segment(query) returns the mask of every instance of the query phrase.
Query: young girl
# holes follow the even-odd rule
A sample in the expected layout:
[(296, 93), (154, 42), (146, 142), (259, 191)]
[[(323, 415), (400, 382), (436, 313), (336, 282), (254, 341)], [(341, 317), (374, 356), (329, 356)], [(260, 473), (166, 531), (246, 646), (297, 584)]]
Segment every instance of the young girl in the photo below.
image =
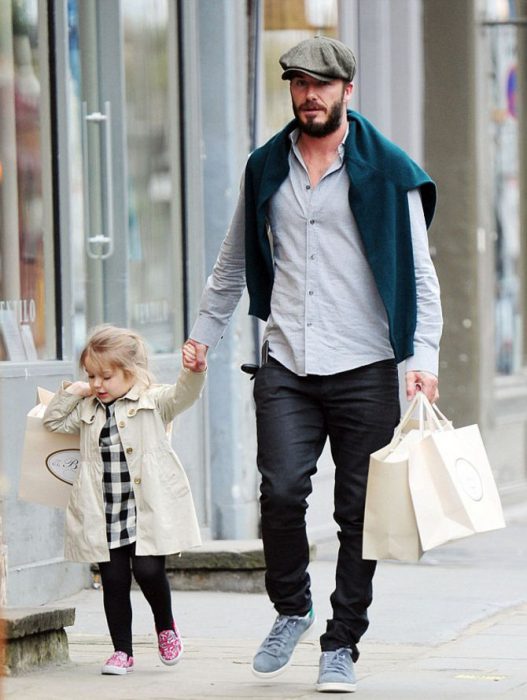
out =
[(187, 477), (168, 439), (166, 429), (176, 415), (191, 406), (199, 396), (205, 381), (206, 365), (197, 366), (194, 346), (188, 342), (183, 348), (183, 367), (175, 385), (154, 385), (149, 370), (144, 340), (134, 331), (107, 325), (95, 328), (80, 357), (80, 365), (87, 373), (88, 382), (77, 381), (60, 390), (51, 401), (44, 416), (44, 426), (51, 431), (80, 434), (81, 468), (73, 486), (66, 512), (65, 531), (65, 557), (75, 561), (99, 562), (106, 618), (115, 651), (102, 668), (102, 674), (124, 674), (131, 671), (134, 663), (132, 646), (131, 571), (152, 609), (158, 640), (159, 657), (164, 664), (172, 665), (178, 662), (183, 652), (183, 644), (172, 615), (170, 586), (165, 571), (165, 555), (178, 552), (200, 543), (200, 535)]

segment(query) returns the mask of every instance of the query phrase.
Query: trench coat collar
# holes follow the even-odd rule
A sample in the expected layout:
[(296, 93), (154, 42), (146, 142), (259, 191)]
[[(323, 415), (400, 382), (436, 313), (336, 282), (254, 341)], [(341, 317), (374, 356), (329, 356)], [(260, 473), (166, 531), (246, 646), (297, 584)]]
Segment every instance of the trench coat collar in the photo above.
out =
[[(143, 408), (150, 409), (154, 409), (156, 405), (149, 391), (145, 391), (145, 385), (140, 382), (136, 382), (125, 395), (116, 400), (116, 403), (124, 399), (137, 403), (137, 409)], [(81, 419), (85, 422), (92, 423), (96, 413), (99, 407), (104, 408), (104, 404), (94, 396), (89, 396), (83, 403), (81, 410)]]

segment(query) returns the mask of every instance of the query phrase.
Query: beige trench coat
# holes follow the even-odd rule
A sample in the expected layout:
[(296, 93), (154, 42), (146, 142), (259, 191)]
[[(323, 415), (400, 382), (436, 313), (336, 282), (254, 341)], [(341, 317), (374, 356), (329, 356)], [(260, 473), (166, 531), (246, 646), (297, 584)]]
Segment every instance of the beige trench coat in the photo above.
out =
[[(176, 415), (190, 407), (198, 398), (204, 385), (206, 373), (197, 373), (182, 369), (175, 385), (153, 385), (147, 389), (134, 385), (127, 394), (115, 402), (115, 417), (133, 485), (136, 507), (136, 555), (161, 555), (179, 552), (200, 543), (200, 534), (188, 480), (181, 464), (170, 444), (166, 429)], [(103, 464), (99, 447), (99, 436), (106, 419), (105, 409), (95, 397), (81, 398), (61, 389), (50, 402), (43, 419), (44, 426), (51, 431), (80, 434), (81, 467), (74, 483), (66, 511), (65, 526), (65, 558), (75, 561), (100, 562), (109, 560), (103, 490)]]

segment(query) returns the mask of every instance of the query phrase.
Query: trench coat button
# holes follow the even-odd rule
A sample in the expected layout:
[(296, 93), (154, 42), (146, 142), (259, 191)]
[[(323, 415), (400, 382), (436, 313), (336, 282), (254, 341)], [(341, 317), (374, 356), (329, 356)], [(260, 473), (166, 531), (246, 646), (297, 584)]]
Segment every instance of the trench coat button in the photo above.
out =
[(120, 421), (119, 423), (119, 427), (122, 428), (124, 428), (126, 424), (125, 421)]
[(133, 448), (131, 447), (127, 447), (126, 449), (126, 453), (129, 454), (131, 454), (133, 452)]
[(134, 481), (134, 483), (138, 485), (141, 484), (141, 478), (135, 478)]
[(136, 409), (131, 408), (131, 409), (128, 410), (128, 416), (134, 416), (136, 413)]

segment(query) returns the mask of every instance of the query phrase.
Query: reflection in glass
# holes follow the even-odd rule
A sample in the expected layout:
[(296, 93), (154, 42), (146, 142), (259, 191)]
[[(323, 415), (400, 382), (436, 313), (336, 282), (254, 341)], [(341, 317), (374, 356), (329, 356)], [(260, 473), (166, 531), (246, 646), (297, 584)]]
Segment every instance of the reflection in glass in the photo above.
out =
[(68, 0), (67, 8), (68, 28), (68, 76), (67, 85), (68, 101), (68, 149), (70, 164), (69, 173), (69, 194), (68, 198), (70, 210), (69, 218), (72, 268), (73, 322), (73, 351), (77, 354), (84, 345), (87, 331), (85, 286), (86, 272), (84, 241), (84, 208), (82, 175), (83, 169), (81, 138), (81, 109), (82, 95), (79, 16), (78, 0)]
[(52, 265), (49, 254), (44, 245), (44, 211), (41, 100), (46, 99), (41, 93), (37, 0), (4, 0), (0, 5), (0, 158), (0, 360), (24, 361), (50, 357), (52, 353), (45, 343), (53, 340), (46, 337), (46, 265)]
[(182, 339), (182, 289), (180, 231), (174, 229), (174, 220), (178, 229), (180, 225), (173, 215), (173, 207), (177, 207), (178, 193), (173, 191), (173, 170), (175, 166), (171, 149), (171, 137), (176, 127), (171, 115), (169, 79), (175, 81), (174, 70), (169, 71), (169, 42), (175, 38), (169, 36), (169, 6), (167, 0), (135, 0), (122, 5), (123, 14), (125, 79), (126, 86), (129, 222), (129, 267), (130, 323), (146, 337), (155, 352), (173, 352)]
[[(521, 254), (519, 200), (518, 117), (516, 104), (517, 90), (517, 29), (513, 26), (495, 26), (489, 32), (489, 40), (491, 67), (490, 76), (490, 142), (492, 150), (492, 166), (494, 206), (496, 278), (495, 324), (496, 328), (496, 371), (500, 374), (510, 374), (519, 370), (522, 362), (521, 269)], [(490, 2), (489, 12), (493, 16), (497, 15), (500, 20), (507, 19), (503, 14), (510, 4)]]
[[(70, 207), (73, 277), (72, 282), (75, 312), (74, 323), (74, 346), (77, 351), (84, 342), (88, 325), (109, 320), (108, 297), (122, 309), (129, 309), (126, 323), (143, 334), (154, 352), (173, 352), (183, 339), (183, 298), (179, 188), (172, 186), (178, 171), (179, 133), (170, 97), (177, 88), (177, 72), (173, 69), (169, 73), (169, 54), (173, 56), (177, 33), (168, 31), (176, 5), (168, 0), (126, 0), (119, 3), (119, 15), (110, 12), (113, 22), (117, 16), (122, 26), (115, 26), (116, 35), (122, 30), (111, 51), (102, 51), (99, 42), (104, 42), (99, 31), (105, 8), (104, 3), (85, 4), (79, 0), (68, 0), (69, 64), (68, 100), (69, 104)], [(113, 182), (115, 193), (125, 187), (128, 210), (125, 246), (119, 239), (119, 250), (127, 250), (128, 273), (121, 279), (108, 279), (106, 270), (101, 262), (87, 259), (84, 209), (92, 218), (92, 224), (104, 213), (99, 205), (102, 160), (98, 160), (103, 152), (96, 126), (90, 122), (88, 151), (83, 158), (81, 124), (82, 101), (86, 102), (90, 111), (106, 113), (106, 106), (101, 96), (103, 92), (116, 102), (114, 114), (120, 113), (121, 85), (103, 85), (107, 58), (124, 66), (125, 117), (117, 123), (126, 140), (126, 162), (127, 182)], [(82, 172), (87, 159), (93, 196), (84, 200)], [(113, 136), (115, 144), (121, 142), (116, 130)], [(97, 234), (99, 227), (92, 225), (92, 233)], [(104, 146), (108, 142), (101, 136)]]

